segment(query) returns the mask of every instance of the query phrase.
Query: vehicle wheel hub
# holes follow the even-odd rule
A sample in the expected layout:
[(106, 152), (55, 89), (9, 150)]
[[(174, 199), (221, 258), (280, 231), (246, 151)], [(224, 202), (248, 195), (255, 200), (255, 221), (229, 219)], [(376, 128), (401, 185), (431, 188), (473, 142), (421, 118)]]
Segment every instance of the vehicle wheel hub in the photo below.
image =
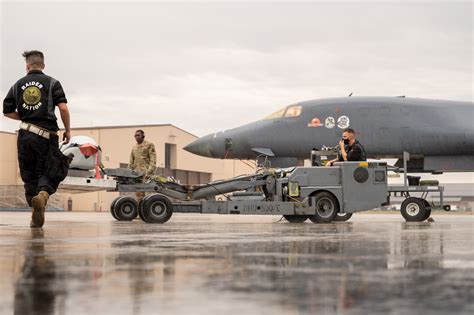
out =
[(407, 209), (407, 213), (411, 216), (415, 216), (420, 212), (420, 208), (418, 204), (414, 203), (409, 203), (406, 208)]

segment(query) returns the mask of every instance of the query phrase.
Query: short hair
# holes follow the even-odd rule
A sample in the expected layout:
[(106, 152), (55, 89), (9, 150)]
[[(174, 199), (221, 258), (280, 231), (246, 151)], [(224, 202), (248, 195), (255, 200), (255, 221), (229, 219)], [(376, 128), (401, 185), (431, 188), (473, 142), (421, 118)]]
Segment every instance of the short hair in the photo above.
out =
[(354, 129), (350, 128), (345, 128), (347, 129), (343, 130), (343, 134), (345, 132), (352, 134), (356, 134), (355, 133)]
[(140, 132), (143, 137), (145, 134), (143, 130), (139, 129), (140, 130), (136, 130), (135, 133)]
[(45, 66), (44, 61), (44, 54), (40, 51), (34, 50), (30, 50), (32, 51), (24, 51), (22, 55), (24, 57), (27, 64), (34, 67), (43, 67)]

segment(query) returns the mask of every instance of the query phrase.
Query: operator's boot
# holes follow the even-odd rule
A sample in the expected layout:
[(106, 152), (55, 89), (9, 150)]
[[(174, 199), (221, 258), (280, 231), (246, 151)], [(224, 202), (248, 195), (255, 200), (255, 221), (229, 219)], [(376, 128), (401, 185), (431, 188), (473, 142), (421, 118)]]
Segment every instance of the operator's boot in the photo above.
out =
[[(140, 211), (140, 207), (145, 196), (145, 193), (143, 192), (136, 192), (136, 199), (138, 206), (138, 211)], [(141, 220), (140, 216), (139, 215), (134, 219), (137, 220)]]
[(44, 224), (44, 214), (46, 205), (49, 198), (49, 194), (44, 191), (40, 191), (38, 195), (32, 198), (32, 217), (30, 225), (31, 228), (35, 228), (42, 227)]

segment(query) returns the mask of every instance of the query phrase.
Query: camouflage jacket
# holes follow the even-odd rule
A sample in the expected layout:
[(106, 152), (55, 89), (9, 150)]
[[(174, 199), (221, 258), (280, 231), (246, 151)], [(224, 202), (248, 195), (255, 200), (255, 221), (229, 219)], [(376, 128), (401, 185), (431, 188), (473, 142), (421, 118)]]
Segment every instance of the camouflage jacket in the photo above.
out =
[(156, 154), (155, 147), (153, 143), (144, 140), (141, 144), (136, 144), (132, 149), (130, 156), (129, 168), (133, 170), (145, 173), (145, 175), (151, 175), (154, 173), (156, 166)]

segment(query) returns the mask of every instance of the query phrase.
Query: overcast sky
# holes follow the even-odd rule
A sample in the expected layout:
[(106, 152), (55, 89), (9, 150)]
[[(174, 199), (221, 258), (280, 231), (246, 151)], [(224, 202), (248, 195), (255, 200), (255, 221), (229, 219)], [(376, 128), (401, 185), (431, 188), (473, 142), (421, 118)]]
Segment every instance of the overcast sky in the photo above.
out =
[[(380, 1), (280, 2), (268, 1), (257, 3), (233, 2), (138, 2), (124, 1), (82, 2), (8, 1), (0, 0), (1, 47), (0, 52), (0, 93), (3, 99), (11, 85), (25, 73), (21, 51), (35, 49), (45, 52), (47, 68), (45, 72), (61, 81), (68, 97), (73, 127), (108, 125), (173, 124), (198, 136), (233, 127), (257, 120), (286, 105), (304, 100), (347, 95), (403, 95), (418, 97), (473, 101), (473, 1)], [(474, 182), (474, 172), (434, 178), (449, 181)], [(0, 117), (0, 130), (14, 131), (19, 124)]]
[[(171, 123), (199, 136), (257, 120), (283, 106), (303, 100), (346, 95), (352, 92), (356, 95), (396, 95), (473, 101), (473, 37), (472, 30), (473, 2), (388, 2), (290, 2), (233, 3), (199, 2), (177, 3), (155, 2), (14, 2), (3, 1), (1, 5), (1, 71), (0, 94), (4, 97), (12, 84), (24, 74), (23, 50), (34, 49), (43, 50), (46, 58), (46, 73), (61, 81), (68, 97), (73, 126)], [(0, 118), (0, 129), (10, 131), (16, 129), (17, 123)]]

